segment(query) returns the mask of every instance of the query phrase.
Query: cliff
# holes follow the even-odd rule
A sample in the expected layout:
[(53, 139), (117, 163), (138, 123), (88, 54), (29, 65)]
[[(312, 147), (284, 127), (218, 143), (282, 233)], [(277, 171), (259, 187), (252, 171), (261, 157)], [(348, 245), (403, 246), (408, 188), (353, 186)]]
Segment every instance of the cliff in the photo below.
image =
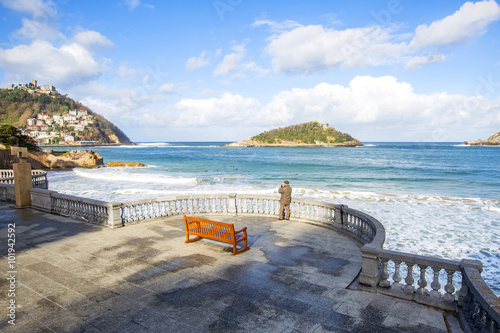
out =
[(309, 122), (302, 124), (289, 126), (284, 128), (273, 129), (262, 133), (249, 139), (236, 142), (226, 145), (228, 147), (349, 147), (362, 146), (362, 143), (348, 134), (338, 131), (334, 128), (328, 126), (328, 124), (324, 125), (318, 122)]
[(500, 129), (499, 131), (487, 139), (486, 140), (470, 141), (465, 141), (464, 144), (471, 146), (496, 146), (500, 145)]

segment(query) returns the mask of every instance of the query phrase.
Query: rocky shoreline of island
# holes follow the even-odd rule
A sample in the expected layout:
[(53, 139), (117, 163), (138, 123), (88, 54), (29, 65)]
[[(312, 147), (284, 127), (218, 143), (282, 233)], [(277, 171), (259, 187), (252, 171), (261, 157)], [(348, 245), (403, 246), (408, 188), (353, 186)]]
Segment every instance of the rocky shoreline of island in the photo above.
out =
[(311, 144), (309, 143), (297, 142), (287, 141), (283, 141), (279, 143), (275, 143), (271, 144), (248, 139), (249, 140), (243, 140), (224, 145), (221, 147), (246, 147), (269, 148), (274, 148), (278, 147), (283, 148), (307, 148), (330, 147), (351, 147), (364, 146), (359, 140), (354, 140), (348, 141), (341, 143), (332, 143), (316, 142)]
[(464, 144), (470, 146), (500, 146), (500, 129), (499, 131), (487, 139), (485, 140), (469, 141), (465, 141)]

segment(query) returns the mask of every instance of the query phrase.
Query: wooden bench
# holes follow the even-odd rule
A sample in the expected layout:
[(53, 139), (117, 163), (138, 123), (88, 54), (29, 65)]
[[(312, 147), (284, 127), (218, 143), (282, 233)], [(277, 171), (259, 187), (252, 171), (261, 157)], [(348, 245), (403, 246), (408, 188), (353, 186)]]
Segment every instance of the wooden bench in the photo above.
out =
[[(232, 255), (240, 253), (249, 249), (247, 245), (247, 236), (246, 227), (238, 231), (234, 231), (234, 224), (213, 221), (184, 215), (184, 219), (186, 234), (186, 243), (194, 242), (204, 238), (207, 238), (228, 243), (233, 245), (233, 250)], [(243, 241), (245, 246), (237, 251), (237, 244)], [(190, 235), (197, 236), (196, 238), (192, 239), (189, 238)]]

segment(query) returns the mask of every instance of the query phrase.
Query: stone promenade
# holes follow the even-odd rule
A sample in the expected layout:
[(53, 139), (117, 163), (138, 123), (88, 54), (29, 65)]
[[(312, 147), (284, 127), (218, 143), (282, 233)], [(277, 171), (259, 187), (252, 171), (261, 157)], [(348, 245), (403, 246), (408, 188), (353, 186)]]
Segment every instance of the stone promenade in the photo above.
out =
[[(355, 290), (349, 287), (361, 269), (361, 253), (356, 243), (349, 238), (328, 229), (294, 221), (279, 221), (275, 218), (212, 216), (208, 219), (235, 223), (237, 228), (248, 227), (250, 251), (233, 256), (228, 245), (205, 240), (186, 244), (182, 217), (167, 218), (161, 221), (143, 223), (113, 230), (27, 208), (17, 209), (4, 202), (0, 202), (0, 241), (2, 277), (0, 283), (2, 317), (0, 321), (0, 332), (281, 332), (416, 332), (429, 333), (460, 332), (456, 319), (453, 315), (411, 302)], [(8, 224), (15, 224), (15, 273), (8, 273)], [(14, 299), (16, 306), (15, 327), (8, 323), (8, 302)], [(8, 274), (15, 274), (15, 297), (8, 296), (10, 285)]]

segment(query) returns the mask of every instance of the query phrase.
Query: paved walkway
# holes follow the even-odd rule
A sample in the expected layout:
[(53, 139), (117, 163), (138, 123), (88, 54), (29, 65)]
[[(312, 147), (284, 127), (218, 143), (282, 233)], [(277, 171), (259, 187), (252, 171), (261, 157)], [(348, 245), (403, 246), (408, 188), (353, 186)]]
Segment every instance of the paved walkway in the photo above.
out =
[(0, 331), (27, 332), (287, 332), (448, 332), (446, 322), (456, 323), (454, 317), (428, 307), (380, 295), (347, 289), (361, 269), (361, 253), (356, 244), (349, 238), (327, 229), (293, 221), (279, 221), (274, 218), (213, 216), (209, 219), (234, 222), (237, 228), (248, 226), (251, 250), (234, 256), (226, 245), (204, 240), (186, 245), (182, 218), (177, 217), (113, 230), (30, 209), (17, 209), (4, 202), (0, 202), (1, 265), (4, 277), (8, 275), (7, 240), (8, 224), (15, 224), (16, 249), (15, 266), (15, 297), (8, 296), (10, 285), (5, 277), (0, 278), (0, 297), (2, 313), (8, 312), (7, 303), (13, 298), (17, 304), (15, 326), (10, 325), (5, 313), (0, 321)]

